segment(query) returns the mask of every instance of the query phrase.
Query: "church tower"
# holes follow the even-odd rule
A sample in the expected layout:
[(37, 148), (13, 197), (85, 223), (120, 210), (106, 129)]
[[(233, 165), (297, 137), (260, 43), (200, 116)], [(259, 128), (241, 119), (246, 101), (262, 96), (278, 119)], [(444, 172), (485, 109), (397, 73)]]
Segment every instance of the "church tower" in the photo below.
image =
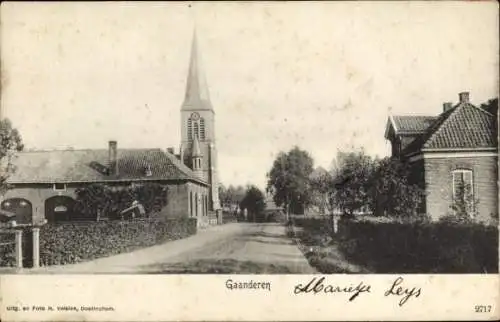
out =
[(211, 185), (209, 197), (209, 210), (212, 211), (220, 209), (218, 190), (217, 161), (217, 154), (215, 138), (215, 113), (210, 100), (208, 89), (199, 54), (196, 33), (194, 33), (192, 41), (191, 54), (187, 79), (185, 96), (181, 109), (181, 147), (180, 156), (183, 162), (194, 171), (197, 176)]

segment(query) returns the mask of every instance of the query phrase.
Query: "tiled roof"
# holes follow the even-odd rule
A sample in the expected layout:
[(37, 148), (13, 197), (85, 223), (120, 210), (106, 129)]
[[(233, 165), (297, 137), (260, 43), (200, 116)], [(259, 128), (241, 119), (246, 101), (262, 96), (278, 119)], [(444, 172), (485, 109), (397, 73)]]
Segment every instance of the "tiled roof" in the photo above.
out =
[(496, 122), (495, 117), (484, 110), (467, 103), (464, 103), (455, 108), (438, 129), (435, 130), (423, 146), (424, 149), (461, 148), (486, 148), (497, 147)]
[(403, 132), (414, 133), (425, 132), (428, 128), (433, 122), (437, 118), (434, 116), (392, 116), (394, 123), (395, 129), (398, 134)]
[(466, 149), (497, 148), (497, 121), (494, 115), (481, 108), (476, 107), (469, 103), (461, 103), (438, 116), (423, 134), (418, 137), (408, 145), (403, 154), (409, 154), (417, 152), (423, 149)]
[[(118, 175), (110, 175), (106, 173), (108, 162), (108, 150), (63, 150), (41, 151), (29, 151), (17, 153), (13, 159), (13, 163), (16, 171), (8, 177), (8, 183), (53, 183), (130, 181), (145, 180), (190, 180), (199, 181), (191, 170), (172, 155), (159, 149), (118, 149), (117, 163), (118, 169)], [(150, 175), (146, 175), (148, 167), (151, 171)]]

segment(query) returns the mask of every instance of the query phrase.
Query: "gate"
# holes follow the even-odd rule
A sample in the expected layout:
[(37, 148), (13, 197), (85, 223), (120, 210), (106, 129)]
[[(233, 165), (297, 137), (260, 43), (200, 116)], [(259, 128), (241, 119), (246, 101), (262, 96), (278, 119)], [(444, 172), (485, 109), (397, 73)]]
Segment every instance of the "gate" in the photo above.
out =
[(24, 260), (22, 253), (22, 230), (15, 230), (11, 228), (6, 228), (2, 225), (0, 228), (0, 267), (13, 267), (22, 268)]

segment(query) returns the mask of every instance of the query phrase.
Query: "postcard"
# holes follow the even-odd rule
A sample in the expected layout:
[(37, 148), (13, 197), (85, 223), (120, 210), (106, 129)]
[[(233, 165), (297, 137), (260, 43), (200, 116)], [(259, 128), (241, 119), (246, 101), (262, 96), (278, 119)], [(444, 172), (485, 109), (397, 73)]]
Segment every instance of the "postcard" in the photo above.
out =
[(176, 321), (425, 320), (494, 320), (500, 318), (499, 247), (498, 100), (499, 78), (498, 3), (492, 1), (468, 2), (364, 2), (153, 2), (1, 3), (0, 191), (0, 320), (5, 321)]

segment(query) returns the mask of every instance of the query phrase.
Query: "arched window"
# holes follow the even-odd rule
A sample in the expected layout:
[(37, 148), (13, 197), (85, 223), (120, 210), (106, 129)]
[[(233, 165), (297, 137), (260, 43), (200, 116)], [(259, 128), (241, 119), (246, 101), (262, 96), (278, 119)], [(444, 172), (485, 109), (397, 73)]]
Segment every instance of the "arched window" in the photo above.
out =
[(189, 211), (190, 216), (193, 217), (193, 194), (194, 193), (190, 192), (189, 203), (190, 208)]
[(194, 199), (195, 205), (195, 216), (198, 217), (198, 195), (199, 194), (195, 193), (195, 201)]
[(205, 140), (205, 125), (204, 118), (200, 118), (200, 136), (199, 136), (201, 140)]
[(204, 195), (201, 195), (201, 206), (202, 216), (205, 216), (205, 208), (204, 199)]

